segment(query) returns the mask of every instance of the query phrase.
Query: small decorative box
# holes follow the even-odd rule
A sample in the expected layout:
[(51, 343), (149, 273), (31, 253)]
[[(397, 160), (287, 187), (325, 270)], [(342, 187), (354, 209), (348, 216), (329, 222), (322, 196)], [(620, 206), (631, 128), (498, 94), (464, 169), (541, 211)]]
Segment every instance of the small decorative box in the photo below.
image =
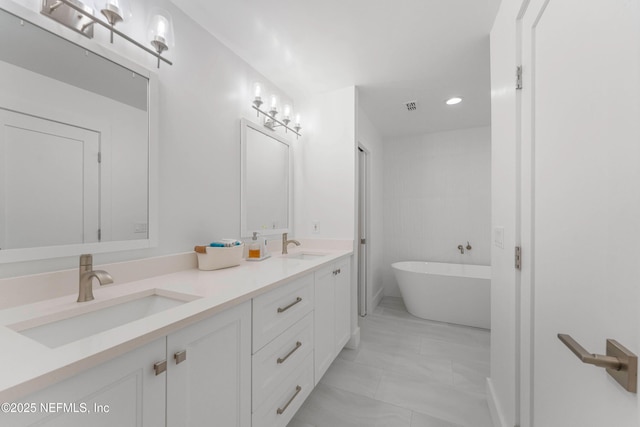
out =
[(228, 247), (196, 246), (195, 250), (198, 258), (198, 268), (201, 270), (213, 270), (236, 266), (240, 264), (243, 258), (244, 248), (244, 244)]

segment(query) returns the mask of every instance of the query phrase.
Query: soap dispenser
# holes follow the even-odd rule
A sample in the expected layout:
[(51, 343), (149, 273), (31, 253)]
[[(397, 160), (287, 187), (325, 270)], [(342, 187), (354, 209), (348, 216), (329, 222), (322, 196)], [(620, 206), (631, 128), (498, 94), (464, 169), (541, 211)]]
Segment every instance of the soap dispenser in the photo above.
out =
[(251, 259), (256, 260), (261, 258), (262, 256), (261, 244), (259, 242), (257, 238), (258, 233), (253, 231), (253, 235), (252, 240), (248, 247), (248, 259)]

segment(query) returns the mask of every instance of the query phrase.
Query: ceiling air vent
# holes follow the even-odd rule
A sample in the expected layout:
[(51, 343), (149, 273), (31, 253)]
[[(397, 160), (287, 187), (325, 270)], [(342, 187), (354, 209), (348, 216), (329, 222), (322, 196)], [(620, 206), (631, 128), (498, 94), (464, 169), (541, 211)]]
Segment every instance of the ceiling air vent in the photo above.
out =
[(410, 102), (406, 102), (405, 105), (407, 109), (409, 112), (417, 110), (417, 101), (408, 101)]

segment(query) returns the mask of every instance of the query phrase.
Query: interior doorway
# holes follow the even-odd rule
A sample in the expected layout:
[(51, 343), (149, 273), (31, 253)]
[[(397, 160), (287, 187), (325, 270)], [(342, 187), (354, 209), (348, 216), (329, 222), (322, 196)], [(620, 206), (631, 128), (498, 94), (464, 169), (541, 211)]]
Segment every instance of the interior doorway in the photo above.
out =
[(368, 207), (369, 193), (368, 153), (365, 147), (359, 144), (358, 149), (358, 237), (357, 253), (358, 265), (357, 271), (358, 283), (358, 313), (360, 317), (366, 317), (368, 310), (368, 294), (369, 290), (368, 283), (368, 247), (369, 243), (367, 240), (369, 211)]

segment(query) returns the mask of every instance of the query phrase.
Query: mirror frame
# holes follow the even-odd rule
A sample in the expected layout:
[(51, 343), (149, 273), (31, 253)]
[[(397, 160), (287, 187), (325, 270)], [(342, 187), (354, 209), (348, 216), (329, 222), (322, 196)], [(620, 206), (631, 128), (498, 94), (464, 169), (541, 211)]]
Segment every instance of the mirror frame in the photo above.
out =
[(159, 122), (158, 105), (158, 78), (156, 74), (132, 61), (125, 58), (103, 46), (31, 10), (10, 0), (0, 0), (0, 8), (67, 41), (135, 72), (149, 80), (148, 93), (149, 118), (148, 141), (148, 201), (148, 233), (146, 239), (122, 241), (116, 241), (15, 249), (0, 250), (0, 264), (75, 256), (85, 253), (99, 253), (114, 252), (149, 248), (158, 246), (158, 126)]
[[(291, 142), (271, 130), (248, 119), (242, 118), (241, 123), (241, 205), (241, 238), (245, 238), (252, 237), (253, 232), (257, 232), (263, 236), (268, 236), (291, 232), (293, 221), (293, 187), (292, 172), (293, 174), (292, 160), (293, 156)], [(247, 129), (252, 129), (287, 146), (288, 152), (288, 166), (287, 170), (288, 174), (287, 185), (288, 185), (287, 210), (287, 227), (278, 229), (258, 230), (249, 229), (247, 225), (246, 190), (247, 181), (246, 176), (247, 167), (246, 166), (246, 156), (247, 146), (246, 141)]]

